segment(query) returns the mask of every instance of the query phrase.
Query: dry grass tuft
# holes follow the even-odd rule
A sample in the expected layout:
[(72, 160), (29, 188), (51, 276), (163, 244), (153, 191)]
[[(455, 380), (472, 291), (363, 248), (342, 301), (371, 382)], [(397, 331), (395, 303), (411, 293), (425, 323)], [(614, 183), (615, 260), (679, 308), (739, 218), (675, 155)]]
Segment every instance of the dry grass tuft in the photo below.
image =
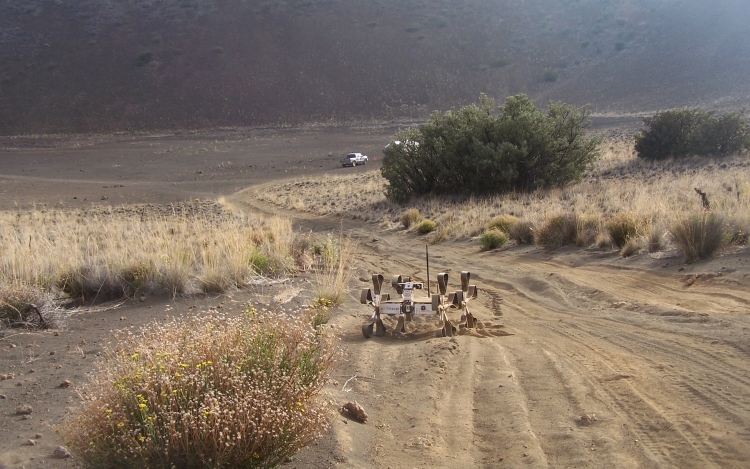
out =
[(616, 247), (621, 249), (627, 244), (629, 240), (637, 237), (643, 229), (644, 224), (641, 218), (637, 215), (631, 212), (622, 212), (616, 214), (605, 222), (605, 227), (613, 243)]
[(356, 249), (356, 244), (351, 238), (340, 235), (337, 239), (329, 235), (327, 239), (316, 252), (320, 252), (318, 263), (314, 271), (314, 303), (325, 304), (329, 307), (342, 304), (345, 299), (347, 285), (353, 274), (351, 259)]
[(596, 240), (602, 230), (601, 225), (601, 219), (599, 215), (579, 214), (576, 219), (576, 236), (575, 243), (579, 246), (589, 246), (596, 243)]
[(620, 255), (625, 258), (629, 257), (635, 254), (640, 250), (640, 246), (638, 242), (638, 239), (634, 237), (629, 237), (620, 250)]
[(241, 318), (217, 314), (151, 323), (145, 326), (139, 335), (123, 332), (117, 334), (118, 343), (108, 348), (108, 359), (100, 364), (93, 378), (81, 391), (82, 407), (63, 427), (67, 443), (86, 465), (92, 467), (224, 467), (273, 467), (313, 440), (327, 424), (326, 407), (317, 397), (328, 376), (335, 355), (335, 337), (331, 328), (313, 328), (310, 323), (278, 313), (247, 309)]
[(532, 222), (528, 220), (520, 220), (511, 226), (508, 233), (510, 238), (520, 244), (532, 244), (534, 241), (534, 232), (533, 230), (534, 226)]
[(503, 215), (495, 216), (487, 223), (486, 228), (488, 230), (496, 229), (501, 231), (506, 234), (508, 234), (513, 225), (517, 224), (519, 220), (517, 216), (504, 214)]
[(664, 246), (663, 238), (665, 229), (659, 224), (652, 224), (649, 232), (647, 238), (647, 244), (648, 252), (651, 253), (657, 252), (662, 250)]
[(726, 222), (723, 216), (708, 212), (702, 213), (679, 219), (672, 224), (670, 230), (674, 241), (683, 252), (687, 263), (711, 257), (726, 241)]
[(564, 214), (550, 217), (541, 224), (536, 231), (535, 236), (535, 243), (540, 246), (546, 249), (553, 249), (558, 248), (576, 241), (577, 231), (577, 217), (573, 214)]
[(419, 223), (424, 218), (418, 209), (411, 208), (406, 210), (400, 215), (399, 219), (404, 228), (408, 229), (413, 226)]

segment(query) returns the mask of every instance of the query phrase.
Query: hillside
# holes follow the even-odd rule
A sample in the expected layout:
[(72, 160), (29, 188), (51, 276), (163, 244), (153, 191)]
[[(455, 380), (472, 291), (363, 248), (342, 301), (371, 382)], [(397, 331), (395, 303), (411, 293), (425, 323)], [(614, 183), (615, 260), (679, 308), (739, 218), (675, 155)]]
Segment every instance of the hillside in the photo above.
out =
[(0, 135), (36, 133), (103, 132), (247, 125), (253, 126), (424, 117), (431, 111), (474, 101), (481, 91), (499, 99), (523, 91), (544, 104), (550, 98), (591, 106), (596, 113), (630, 113), (693, 104), (737, 108), (750, 102), (750, 11), (741, 1), (721, 0), (708, 5), (698, 0), (535, 0), (439, 1), (413, 0), (302, 0), (276, 1), (225, 0), (5, 0), (0, 3)]

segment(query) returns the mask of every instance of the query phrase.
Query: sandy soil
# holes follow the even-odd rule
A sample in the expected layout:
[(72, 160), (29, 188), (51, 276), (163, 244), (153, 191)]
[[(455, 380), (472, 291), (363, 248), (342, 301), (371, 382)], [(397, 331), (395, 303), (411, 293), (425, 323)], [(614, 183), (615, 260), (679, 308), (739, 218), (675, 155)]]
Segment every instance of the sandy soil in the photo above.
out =
[[(285, 211), (254, 200), (251, 190), (236, 190), (303, 173), (362, 169), (340, 169), (327, 153), (382, 146), (393, 130), (284, 131), (266, 137), (218, 138), (108, 139), (77, 148), (60, 141), (40, 150), (18, 142), (0, 148), (2, 205), (41, 203), (70, 205), (105, 201), (168, 203), (185, 198), (225, 195), (241, 209), (289, 214), (299, 228), (323, 234), (343, 230), (359, 241), (351, 300), (338, 310), (332, 321), (341, 326), (344, 357), (333, 372), (335, 381), (326, 390), (333, 403), (331, 427), (320, 440), (294, 457), (286, 467), (618, 467), (741, 468), (750, 464), (750, 249), (737, 249), (707, 262), (685, 265), (678, 256), (640, 254), (626, 260), (607, 250), (564, 249), (550, 252), (526, 245), (482, 254), (474, 242), (451, 242), (430, 247), (431, 273), (448, 272), (455, 288), (460, 270), (470, 270), (481, 292), (471, 306), (482, 327), (453, 338), (435, 337), (436, 323), (423, 320), (410, 325), (412, 336), (365, 339), (359, 331), (370, 311), (354, 299), (359, 289), (369, 286), (370, 273), (405, 274), (425, 281), (424, 242), (412, 234), (383, 231), (373, 224)], [(283, 302), (298, 292), (297, 304), (310, 294), (309, 280), (302, 275), (288, 282), (218, 298), (151, 298), (72, 312), (59, 330), (40, 333), (5, 332), (0, 341), (0, 374), (12, 373), (14, 378), (0, 381), (0, 467), (78, 467), (75, 460), (51, 460), (51, 452), (61, 439), (52, 428), (76, 403), (74, 386), (84, 381), (112, 328), (136, 327), (147, 319), (213, 307), (234, 308), (247, 299), (266, 303)], [(367, 424), (359, 424), (334, 412), (349, 399), (358, 401), (370, 415)], [(271, 168), (296, 148), (304, 157), (283, 169)], [(16, 408), (27, 403), (35, 409), (28, 419), (16, 414)], [(58, 387), (64, 379), (73, 382), (70, 388)], [(231, 159), (232, 170), (219, 167)], [(106, 192), (111, 183), (124, 185)], [(222, 144), (233, 151), (221, 154)]]

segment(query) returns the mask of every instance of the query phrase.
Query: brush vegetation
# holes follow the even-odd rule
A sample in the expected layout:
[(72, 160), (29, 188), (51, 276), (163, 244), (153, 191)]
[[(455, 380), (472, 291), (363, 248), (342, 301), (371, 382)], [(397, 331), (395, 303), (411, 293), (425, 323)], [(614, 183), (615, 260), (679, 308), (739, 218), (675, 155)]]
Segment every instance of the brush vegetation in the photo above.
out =
[(715, 112), (701, 109), (681, 109), (662, 112), (650, 117), (644, 118), (645, 130), (636, 136), (635, 150), (640, 158), (658, 160), (676, 157), (699, 156), (724, 156), (737, 153), (750, 148), (750, 125), (744, 116), (744, 112), (727, 112), (718, 116)]
[(406, 143), (389, 145), (385, 149), (381, 173), (386, 182), (386, 195), (391, 201), (402, 202), (414, 197), (431, 194), (469, 194), (482, 195), (558, 187), (577, 181), (597, 156), (597, 138), (583, 136), (588, 109), (550, 102), (547, 113), (540, 111), (526, 95), (519, 95), (508, 98), (496, 114), (496, 102), (482, 94), (479, 103), (463, 107), (459, 110), (433, 113), (428, 123), (415, 128), (399, 131), (394, 139)]
[[(750, 168), (743, 154), (719, 158), (690, 157), (660, 161), (647, 160), (637, 157), (632, 136), (623, 135), (607, 139), (599, 145), (600, 157), (579, 182), (565, 187), (473, 197), (448, 195), (415, 197), (405, 204), (389, 201), (382, 191), (386, 181), (375, 172), (306, 180), (304, 186), (287, 183), (255, 195), (268, 202), (290, 207), (293, 200), (303, 200), (307, 210), (320, 214), (333, 214), (378, 224), (386, 229), (402, 228), (401, 214), (413, 210), (437, 223), (429, 242), (475, 238), (492, 225), (505, 226), (499, 220), (518, 218), (508, 229), (508, 237), (520, 244), (539, 241), (550, 247), (567, 243), (604, 248), (615, 246), (619, 250), (629, 236), (639, 238), (640, 247), (648, 245), (649, 250), (671, 248), (669, 229), (681, 213), (694, 213), (702, 210), (702, 203), (694, 188), (700, 188), (710, 200), (712, 213), (724, 218), (731, 229), (726, 242), (746, 244), (750, 227)], [(548, 221), (560, 215), (569, 217), (570, 224), (557, 223), (567, 229), (557, 231), (566, 236), (553, 236)], [(612, 234), (621, 234), (617, 245), (611, 237), (607, 225), (612, 228)], [(336, 199), (347, 202), (333, 207), (325, 202)], [(287, 188), (296, 191), (292, 199)]]
[(139, 334), (123, 332), (116, 335), (118, 341), (106, 349), (107, 359), (99, 363), (97, 372), (81, 390), (82, 406), (63, 426), (66, 442), (86, 466), (101, 468), (203, 468), (274, 467), (314, 439), (327, 426), (326, 404), (317, 397), (328, 376), (335, 354), (335, 338), (331, 328), (314, 328), (308, 320), (293, 319), (283, 314), (247, 308), (241, 317), (214, 314), (155, 322), (145, 326)]
[(353, 274), (351, 261), (356, 249), (356, 243), (350, 238), (340, 234), (336, 237), (329, 235), (323, 243), (317, 244), (313, 251), (318, 256), (313, 273), (313, 280), (314, 296), (312, 304), (313, 308), (321, 313), (321, 317), (325, 317), (331, 307), (341, 305), (345, 300), (347, 286)]
[(683, 253), (687, 263), (711, 257), (722, 245), (726, 244), (726, 220), (721, 216), (707, 211), (690, 216), (681, 218), (675, 221), (670, 228), (674, 242), (679, 246)]
[(210, 204), (210, 209), (200, 205), (182, 213), (146, 213), (144, 208), (123, 207), (95, 209), (87, 211), (57, 211), (37, 210), (0, 213), (0, 318), (14, 316), (20, 304), (60, 295), (79, 302), (104, 301), (145, 293), (188, 294), (202, 292), (214, 294), (245, 286), (253, 277), (279, 275), (297, 269), (305, 247), (294, 241), (299, 237), (293, 232), (290, 220), (277, 217), (237, 216)]
[(502, 246), (508, 242), (508, 237), (503, 231), (493, 228), (486, 231), (479, 236), (479, 240), (481, 244), (481, 250), (486, 251), (496, 249)]

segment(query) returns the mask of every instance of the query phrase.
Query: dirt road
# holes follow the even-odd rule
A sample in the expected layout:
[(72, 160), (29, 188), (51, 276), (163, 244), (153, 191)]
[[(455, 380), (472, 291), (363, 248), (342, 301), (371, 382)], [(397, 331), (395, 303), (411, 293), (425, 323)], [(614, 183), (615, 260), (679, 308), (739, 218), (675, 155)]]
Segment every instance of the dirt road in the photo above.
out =
[[(372, 416), (365, 426), (338, 417), (323, 442), (298, 456), (298, 468), (326, 457), (347, 467), (651, 467), (708, 468), (747, 467), (750, 462), (750, 315), (749, 253), (747, 249), (701, 264), (685, 266), (679, 258), (653, 259), (646, 254), (626, 260), (609, 251), (572, 249), (546, 252), (534, 247), (516, 247), (502, 252), (480, 253), (475, 243), (455, 242), (431, 247), (431, 272), (448, 271), (455, 289), (459, 270), (468, 269), (481, 290), (474, 313), (483, 323), (483, 330), (454, 338), (404, 339), (364, 339), (358, 331), (369, 309), (348, 303), (334, 321), (344, 330), (345, 360), (336, 371), (340, 384), (353, 377), (345, 386), (330, 390), (335, 401), (357, 400)], [(360, 241), (355, 278), (369, 279), (370, 273), (405, 274), (425, 281), (424, 244), (412, 234), (379, 232), (374, 226), (295, 213), (299, 227), (322, 233), (344, 230)], [(270, 210), (246, 192), (234, 197), (255, 209)], [(420, 323), (423, 330), (437, 326)]]

